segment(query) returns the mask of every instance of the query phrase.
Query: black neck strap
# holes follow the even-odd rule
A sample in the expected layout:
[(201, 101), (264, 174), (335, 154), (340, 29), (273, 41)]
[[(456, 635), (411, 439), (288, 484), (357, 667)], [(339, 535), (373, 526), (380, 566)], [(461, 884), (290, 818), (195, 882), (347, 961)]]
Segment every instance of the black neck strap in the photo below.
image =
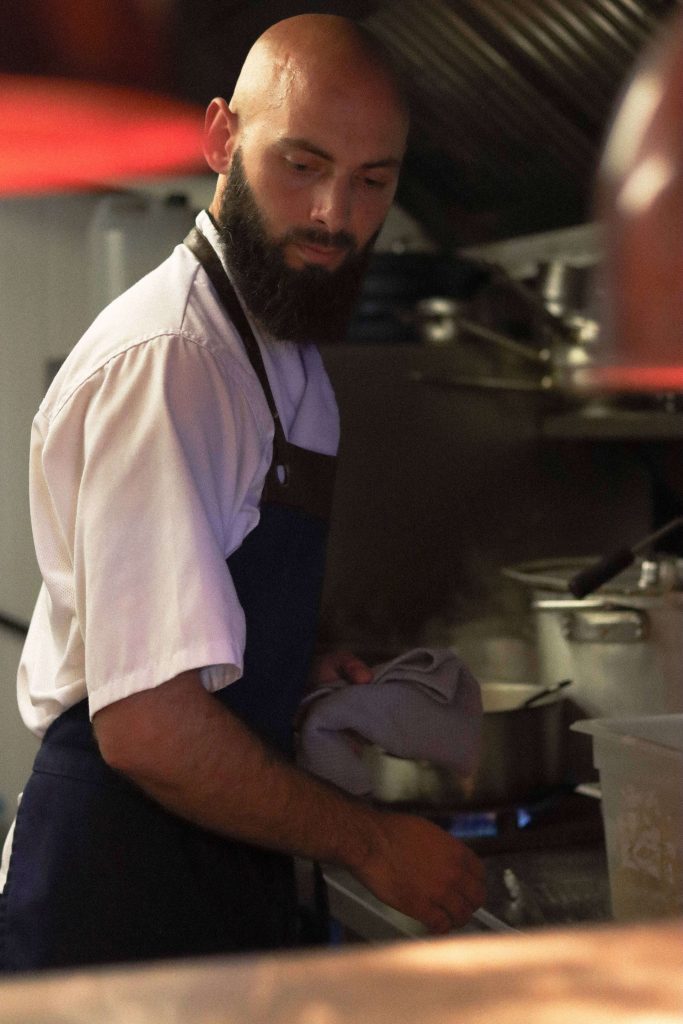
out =
[(283, 468), (286, 475), (288, 469), (288, 460), (287, 453), (288, 445), (280, 419), (259, 346), (251, 326), (235, 291), (215, 250), (198, 228), (194, 227), (184, 240), (184, 244), (192, 251), (204, 269), (241, 338), (250, 362), (259, 380), (274, 422), (274, 445), (275, 463)]

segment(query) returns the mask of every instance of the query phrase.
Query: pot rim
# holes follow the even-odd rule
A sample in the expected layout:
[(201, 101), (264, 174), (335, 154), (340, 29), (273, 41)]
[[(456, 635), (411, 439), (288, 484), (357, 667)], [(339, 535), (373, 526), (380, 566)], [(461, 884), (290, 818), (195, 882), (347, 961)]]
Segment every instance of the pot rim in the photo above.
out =
[[(641, 566), (647, 559), (639, 557), (628, 567), (612, 579), (607, 581), (593, 593), (581, 598), (574, 597), (569, 590), (569, 582), (574, 574), (599, 562), (601, 555), (551, 558), (529, 561), (502, 568), (501, 572), (503, 576), (534, 590), (559, 594), (574, 602), (583, 606), (591, 601), (660, 597), (665, 594), (680, 593), (680, 588), (668, 584), (641, 585)], [(675, 556), (669, 556), (675, 558), (683, 565), (683, 560)]]
[[(548, 687), (539, 683), (511, 681), (507, 680), (481, 680), (480, 685), (483, 697), (486, 688), (505, 688), (512, 694), (516, 690), (525, 692), (516, 694), (521, 702), (512, 706), (489, 709), (483, 708), (483, 716), (502, 715), (508, 715), (518, 713), (533, 713), (542, 710), (546, 707), (555, 705), (566, 699), (565, 692), (566, 688), (559, 689), (555, 692), (547, 693)], [(523, 707), (523, 702), (531, 697), (546, 692), (546, 698), (541, 703), (528, 707)]]

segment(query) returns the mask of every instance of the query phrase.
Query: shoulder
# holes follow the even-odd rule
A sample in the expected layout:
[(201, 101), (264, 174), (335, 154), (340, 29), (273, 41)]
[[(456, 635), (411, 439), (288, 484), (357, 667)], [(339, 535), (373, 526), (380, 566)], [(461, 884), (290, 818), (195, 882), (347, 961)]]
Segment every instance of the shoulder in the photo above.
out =
[[(131, 397), (135, 394), (134, 381), (147, 377), (151, 387), (155, 379), (163, 389), (163, 381), (173, 377), (182, 379), (186, 392), (200, 402), (210, 396), (224, 402), (234, 395), (252, 408), (264, 431), (270, 426), (261, 395), (243, 355), (242, 346), (233, 326), (225, 314), (198, 263), (184, 245), (178, 245), (167, 260), (108, 305), (99, 315), (68, 355), (41, 404), (40, 413), (48, 422), (113, 382), (130, 390)], [(178, 392), (176, 388), (166, 389), (169, 395)]]

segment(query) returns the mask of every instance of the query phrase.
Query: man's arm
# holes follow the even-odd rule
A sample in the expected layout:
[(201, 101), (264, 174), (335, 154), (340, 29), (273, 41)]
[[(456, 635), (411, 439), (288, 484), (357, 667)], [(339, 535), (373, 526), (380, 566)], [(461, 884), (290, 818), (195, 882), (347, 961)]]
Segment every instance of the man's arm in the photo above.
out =
[(375, 809), (300, 771), (271, 752), (261, 741), (202, 686), (198, 671), (186, 672), (152, 690), (143, 691), (106, 707), (94, 715), (94, 730), (104, 759), (167, 809), (207, 829), (251, 843), (346, 867), (382, 901), (417, 919), (436, 934), (466, 923), (484, 898), (482, 864), (468, 848), (425, 819)]

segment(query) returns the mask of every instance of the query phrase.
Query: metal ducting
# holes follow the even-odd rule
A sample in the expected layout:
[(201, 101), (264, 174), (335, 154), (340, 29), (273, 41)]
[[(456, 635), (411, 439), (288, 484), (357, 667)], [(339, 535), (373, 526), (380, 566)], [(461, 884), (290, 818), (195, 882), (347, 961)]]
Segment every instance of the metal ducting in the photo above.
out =
[(405, 64), (415, 84), (415, 114), (413, 141), (401, 199), (443, 241), (456, 239), (463, 244), (568, 226), (591, 218), (592, 186), (603, 138), (616, 100), (642, 47), (675, 4), (652, 0), (471, 0), (406, 0), (383, 5), (366, 21)]
[(423, 224), (435, 242), (454, 248), (578, 224), (592, 217), (592, 192), (597, 163), (615, 103), (644, 45), (682, 0), (347, 0), (343, 2), (292, 2), (288, 0), (94, 0), (83, 6), (76, 0), (6, 0), (0, 28), (0, 72), (61, 76), (158, 90), (168, 96), (204, 105), (216, 94), (229, 95), (246, 52), (259, 33), (279, 18), (309, 12), (344, 14), (365, 23), (393, 52), (413, 82), (415, 112), (411, 143), (398, 201)]

